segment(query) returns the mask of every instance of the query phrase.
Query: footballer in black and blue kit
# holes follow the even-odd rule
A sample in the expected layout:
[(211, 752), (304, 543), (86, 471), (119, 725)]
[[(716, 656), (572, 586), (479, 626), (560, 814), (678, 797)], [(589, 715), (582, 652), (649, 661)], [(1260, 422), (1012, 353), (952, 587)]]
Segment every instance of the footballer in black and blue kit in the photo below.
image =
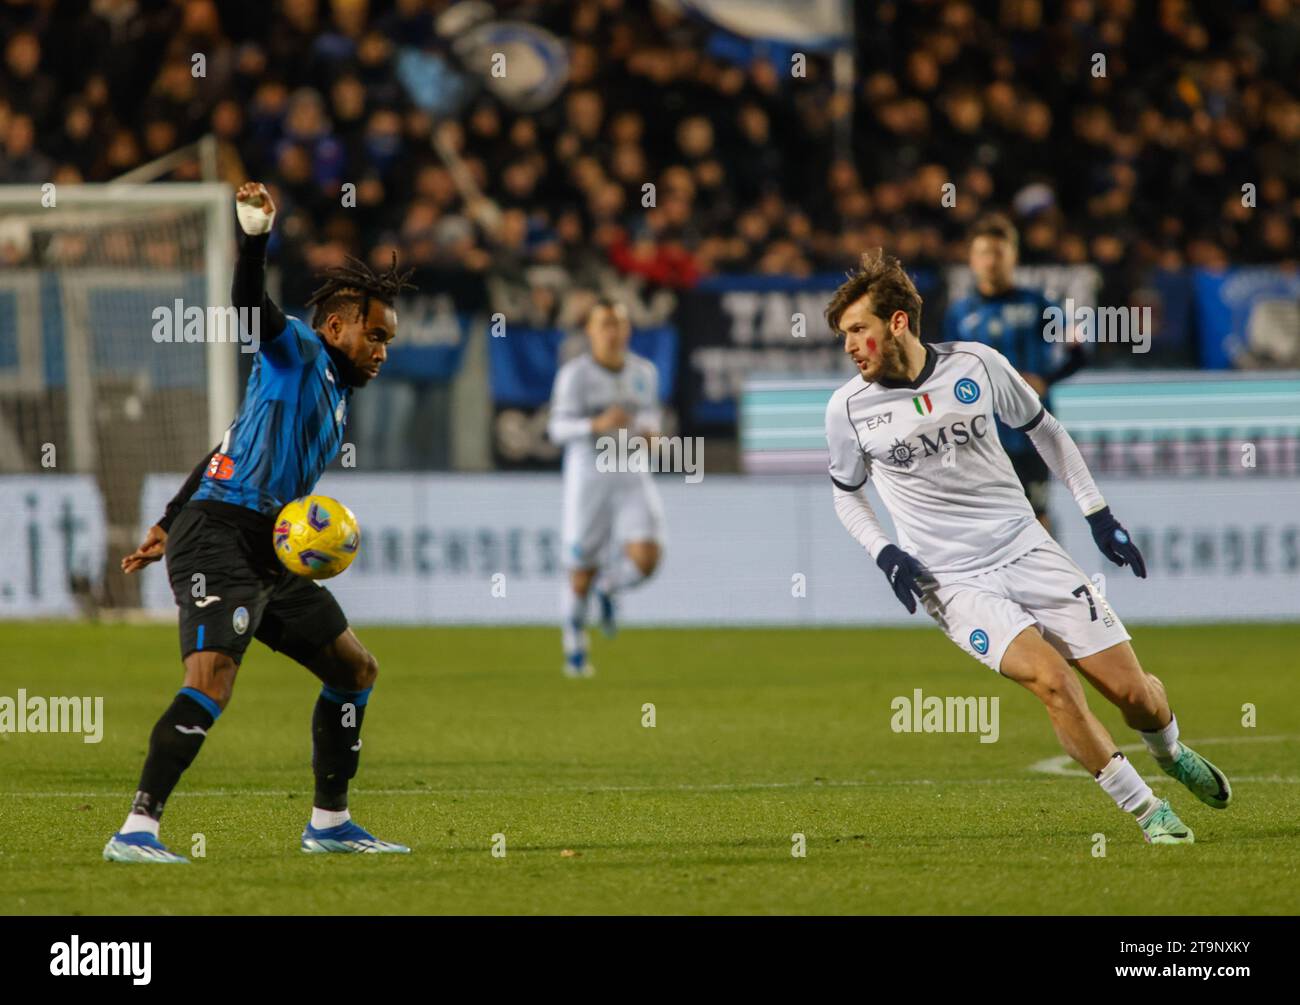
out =
[(351, 395), (379, 374), (397, 327), (394, 298), (409, 285), (395, 263), (380, 273), (357, 261), (328, 271), (306, 306), (314, 308), (311, 324), (284, 314), (265, 293), (266, 248), (276, 207), (264, 186), (250, 181), (236, 191), (236, 210), (244, 233), (232, 283), (232, 306), (251, 310), (256, 321), (244, 335), (259, 345), (242, 405), (220, 444), (199, 463), (140, 547), (121, 564), (128, 574), (164, 556), (178, 609), (184, 685), (153, 730), (136, 795), (125, 823), (104, 847), (104, 859), (124, 862), (185, 863), (159, 841), (159, 823), (166, 802), (229, 701), (243, 655), (254, 638), (302, 664), (323, 682), (312, 719), (314, 794), (312, 814), (300, 842), (306, 852), (408, 852), (407, 847), (377, 839), (350, 819), (347, 788), (359, 765), (361, 728), (378, 664), (357, 638), (333, 595), (323, 585), (291, 574), (277, 559), (272, 545), (274, 520), (285, 502), (309, 494), (341, 446)]
[[(1056, 305), (1040, 291), (1014, 285), (1013, 274), (1018, 259), (1018, 232), (1007, 217), (995, 213), (976, 222), (970, 233), (970, 265), (976, 281), (976, 291), (950, 305), (944, 320), (944, 341), (974, 341), (989, 345), (1006, 357), (1049, 408), (1049, 391), (1052, 385), (1077, 371), (1085, 361), (1079, 345), (1059, 346), (1044, 339), (1045, 309)], [(1047, 507), (1050, 472), (1026, 434), (998, 422), (998, 435), (1039, 521), (1048, 527)]]

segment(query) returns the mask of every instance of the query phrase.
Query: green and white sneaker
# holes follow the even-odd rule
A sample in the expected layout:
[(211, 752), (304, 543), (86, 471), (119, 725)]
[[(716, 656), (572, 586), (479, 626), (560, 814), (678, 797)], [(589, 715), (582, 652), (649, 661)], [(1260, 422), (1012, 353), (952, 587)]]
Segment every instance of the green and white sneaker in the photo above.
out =
[(1180, 753), (1176, 759), (1157, 761), (1163, 771), (1181, 783), (1201, 801), (1215, 809), (1227, 808), (1231, 798), (1231, 788), (1226, 776), (1207, 759), (1184, 744), (1179, 743)]
[(1139, 822), (1144, 834), (1146, 842), (1152, 844), (1194, 844), (1194, 833), (1175, 814), (1167, 800), (1161, 800), (1157, 809), (1143, 822)]

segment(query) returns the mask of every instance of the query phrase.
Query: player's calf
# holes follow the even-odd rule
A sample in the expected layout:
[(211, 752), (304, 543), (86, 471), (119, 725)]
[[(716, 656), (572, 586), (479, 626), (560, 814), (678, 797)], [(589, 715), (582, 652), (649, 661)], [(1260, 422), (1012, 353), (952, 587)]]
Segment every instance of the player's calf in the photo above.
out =
[(1163, 771), (1180, 782), (1202, 802), (1216, 809), (1226, 808), (1231, 800), (1231, 787), (1226, 775), (1210, 761), (1180, 742), (1178, 721), (1171, 710), (1163, 683), (1156, 676), (1143, 671), (1130, 644), (1125, 642), (1076, 662), (1080, 670), (1098, 690), (1120, 710), (1127, 724), (1138, 731), (1145, 745)]
[(308, 667), (323, 683), (314, 709), (312, 725), (313, 747), (312, 763), (315, 780), (312, 825), (319, 828), (334, 827), (348, 821), (348, 786), (358, 769), (362, 742), (360, 734), (373, 687), (378, 676), (377, 661), (349, 628), (309, 662)]
[(600, 609), (600, 622), (603, 633), (609, 638), (613, 638), (617, 631), (617, 597), (621, 592), (642, 585), (656, 572), (661, 558), (661, 549), (657, 540), (631, 541), (626, 545), (624, 555), (609, 568), (601, 572), (595, 583), (596, 598)]
[(643, 579), (652, 576), (657, 569), (660, 561), (662, 550), (657, 541), (635, 541), (629, 543), (626, 548), (626, 555), (636, 567)]
[(1167, 802), (1159, 799), (1127, 758), (1119, 751), (1110, 735), (1089, 709), (1082, 686), (1065, 659), (1032, 628), (1027, 628), (1013, 640), (1002, 660), (1001, 672), (1026, 687), (1042, 701), (1063, 747), (1080, 765), (1087, 769), (1120, 809), (1132, 815), (1143, 830), (1144, 838), (1151, 843), (1192, 843), (1192, 833), (1175, 815)]
[(188, 686), (183, 688), (157, 722), (151, 735), (148, 753), (131, 809), (122, 827), (111, 837), (104, 850), (104, 858), (111, 861), (157, 863), (185, 862), (183, 858), (170, 853), (159, 841), (160, 821), (166, 802), (184, 772), (193, 763), (209, 730), (221, 713), (221, 706), (209, 695)]
[(1064, 750), (1082, 766), (1094, 774), (1106, 765), (1116, 745), (1105, 729), (1090, 711), (1081, 684), (1064, 659), (1032, 626), (1020, 632), (1007, 648), (999, 667), (1001, 674), (1024, 686), (1043, 703)]
[(1120, 711), (1126, 724), (1135, 730), (1148, 731), (1161, 729), (1171, 718), (1165, 690), (1159, 679), (1143, 670), (1130, 643), (1124, 641), (1091, 655), (1075, 660), (1075, 664), (1087, 680), (1112, 704)]
[(586, 629), (590, 593), (597, 574), (597, 568), (572, 568), (569, 577), (569, 581), (562, 586), (560, 602), (561, 610), (562, 647), (564, 654), (564, 672), (566, 676), (580, 678), (593, 676), (594, 671), (587, 659), (587, 633)]
[(362, 747), (361, 730), (379, 669), (377, 659), (362, 645), (350, 628), (308, 662), (308, 667), (324, 684), (313, 711), (312, 729), (313, 745), (312, 765), (315, 785), (311, 818), (301, 837), (301, 850), (312, 853), (409, 853), (408, 847), (376, 839), (352, 820), (348, 804), (349, 783), (357, 774)]

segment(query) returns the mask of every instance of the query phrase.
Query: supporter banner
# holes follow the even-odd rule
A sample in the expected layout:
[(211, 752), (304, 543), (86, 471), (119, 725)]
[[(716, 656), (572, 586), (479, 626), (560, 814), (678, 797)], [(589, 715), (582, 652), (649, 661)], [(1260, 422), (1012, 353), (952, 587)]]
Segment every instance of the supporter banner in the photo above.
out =
[(0, 476), (0, 516), (8, 538), (4, 560), (0, 565), (0, 618), (75, 615), (79, 610), (73, 586), (98, 587), (102, 581), (107, 537), (104, 504), (96, 481), (91, 475), (38, 474)]
[(1130, 302), (1136, 305), (1150, 304), (1154, 321), (1154, 329), (1150, 355), (1141, 365), (1178, 366), (1196, 367), (1198, 354), (1192, 318), (1194, 313), (1194, 284), (1190, 270), (1155, 269), (1148, 274), (1146, 282), (1131, 293)]
[[(537, 407), (549, 401), (556, 373), (563, 360), (584, 350), (585, 338), (561, 329), (525, 329), (510, 327), (503, 336), (489, 338), (489, 362), (492, 397), (495, 404)], [(671, 400), (674, 391), (677, 361), (677, 333), (671, 326), (633, 330), (630, 346), (633, 352), (651, 360), (658, 369), (660, 384), (660, 400)], [(571, 338), (573, 345), (566, 347), (564, 342)]]
[[(452, 47), (465, 67), (477, 75), (481, 84), (507, 105), (520, 112), (536, 111), (551, 103), (560, 93), (568, 79), (568, 51), (564, 41), (548, 30), (524, 21), (487, 21), (475, 25), (454, 39)], [(510, 67), (510, 73), (503, 72), (506, 66)]]
[(682, 7), (703, 17), (738, 36), (746, 38), (783, 41), (795, 46), (812, 49), (830, 48), (849, 44), (853, 24), (844, 0), (682, 0)]
[(841, 374), (845, 380), (852, 370), (839, 346), (831, 339), (822, 317), (827, 300), (841, 279), (826, 276), (804, 281), (757, 277), (728, 278), (711, 281), (680, 294), (675, 321), (687, 347), (681, 403), (683, 419), (695, 427), (735, 426), (738, 401), (746, 378), (760, 374), (783, 376)]
[(1295, 336), (1300, 330), (1300, 274), (1270, 268), (1240, 268), (1217, 272), (1198, 270), (1193, 271), (1198, 335), (1202, 367), (1213, 369), (1239, 367), (1300, 366), (1300, 344)]
[[(675, 320), (685, 348), (683, 386), (679, 401), (683, 421), (693, 427), (734, 427), (737, 420), (737, 403), (746, 380), (754, 376), (793, 377), (839, 375), (842, 381), (854, 372), (838, 342), (831, 337), (823, 318), (828, 297), (844, 279), (839, 273), (806, 278), (779, 276), (716, 277), (680, 294)], [(935, 274), (922, 272), (913, 276), (923, 297), (937, 286)]]
[[(354, 623), (483, 624), (554, 623), (564, 576), (560, 535), (561, 481), (557, 475), (372, 475), (332, 473), (323, 478), (318, 491), (339, 497), (355, 511), (362, 526), (362, 548), (351, 569), (329, 585)], [(659, 576), (624, 599), (623, 618), (630, 624), (912, 625), (935, 629), (923, 615), (908, 617), (870, 557), (844, 531), (833, 512), (829, 482), (823, 477), (708, 476), (694, 485), (679, 476), (657, 476), (667, 516), (665, 559)], [(1052, 508), (1062, 541), (1086, 575), (1104, 573), (1106, 594), (1127, 622), (1295, 619), (1300, 591), (1300, 479), (1202, 481), (1192, 493), (1185, 480), (1105, 483), (1106, 499), (1145, 551), (1152, 576), (1144, 581), (1102, 559), (1072, 498), (1058, 485)], [(183, 476), (149, 477), (143, 490), (143, 522), (153, 521)], [(147, 570), (144, 593), (146, 605), (164, 613), (173, 606), (161, 565)]]

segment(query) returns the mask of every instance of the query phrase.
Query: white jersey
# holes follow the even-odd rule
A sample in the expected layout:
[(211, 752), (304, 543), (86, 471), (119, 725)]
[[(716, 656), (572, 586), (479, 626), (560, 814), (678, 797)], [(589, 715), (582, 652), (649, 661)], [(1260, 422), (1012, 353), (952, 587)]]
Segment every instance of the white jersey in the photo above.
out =
[(659, 431), (662, 418), (658, 401), (658, 373), (650, 360), (629, 353), (621, 371), (610, 371), (585, 354), (566, 363), (557, 374), (552, 399), (548, 433), (553, 442), (564, 445), (564, 497), (562, 538), (565, 564), (571, 568), (593, 568), (600, 565), (612, 541), (663, 541), (664, 517), (661, 500), (648, 470), (610, 471), (597, 468), (597, 436), (591, 431), (592, 420), (612, 405), (620, 405), (632, 418), (630, 433)]
[(548, 431), (552, 441), (564, 446), (563, 466), (566, 478), (596, 475), (596, 437), (591, 430), (591, 420), (611, 406), (618, 405), (633, 417), (633, 431), (658, 432), (661, 420), (658, 392), (658, 370), (650, 360), (629, 352), (621, 370), (612, 371), (598, 363), (588, 354), (581, 355), (564, 364), (558, 371), (553, 390)]
[(872, 479), (896, 526), (900, 547), (917, 558), (928, 571), (951, 580), (971, 577), (1003, 565), (1052, 539), (1039, 524), (997, 435), (995, 416), (1011, 427), (1028, 430), (1038, 423), (1044, 414), (1040, 399), (1000, 352), (976, 342), (945, 342), (926, 347), (926, 362), (916, 380), (908, 384), (854, 377), (834, 392), (825, 413), (831, 477), (839, 488), (853, 492)]

